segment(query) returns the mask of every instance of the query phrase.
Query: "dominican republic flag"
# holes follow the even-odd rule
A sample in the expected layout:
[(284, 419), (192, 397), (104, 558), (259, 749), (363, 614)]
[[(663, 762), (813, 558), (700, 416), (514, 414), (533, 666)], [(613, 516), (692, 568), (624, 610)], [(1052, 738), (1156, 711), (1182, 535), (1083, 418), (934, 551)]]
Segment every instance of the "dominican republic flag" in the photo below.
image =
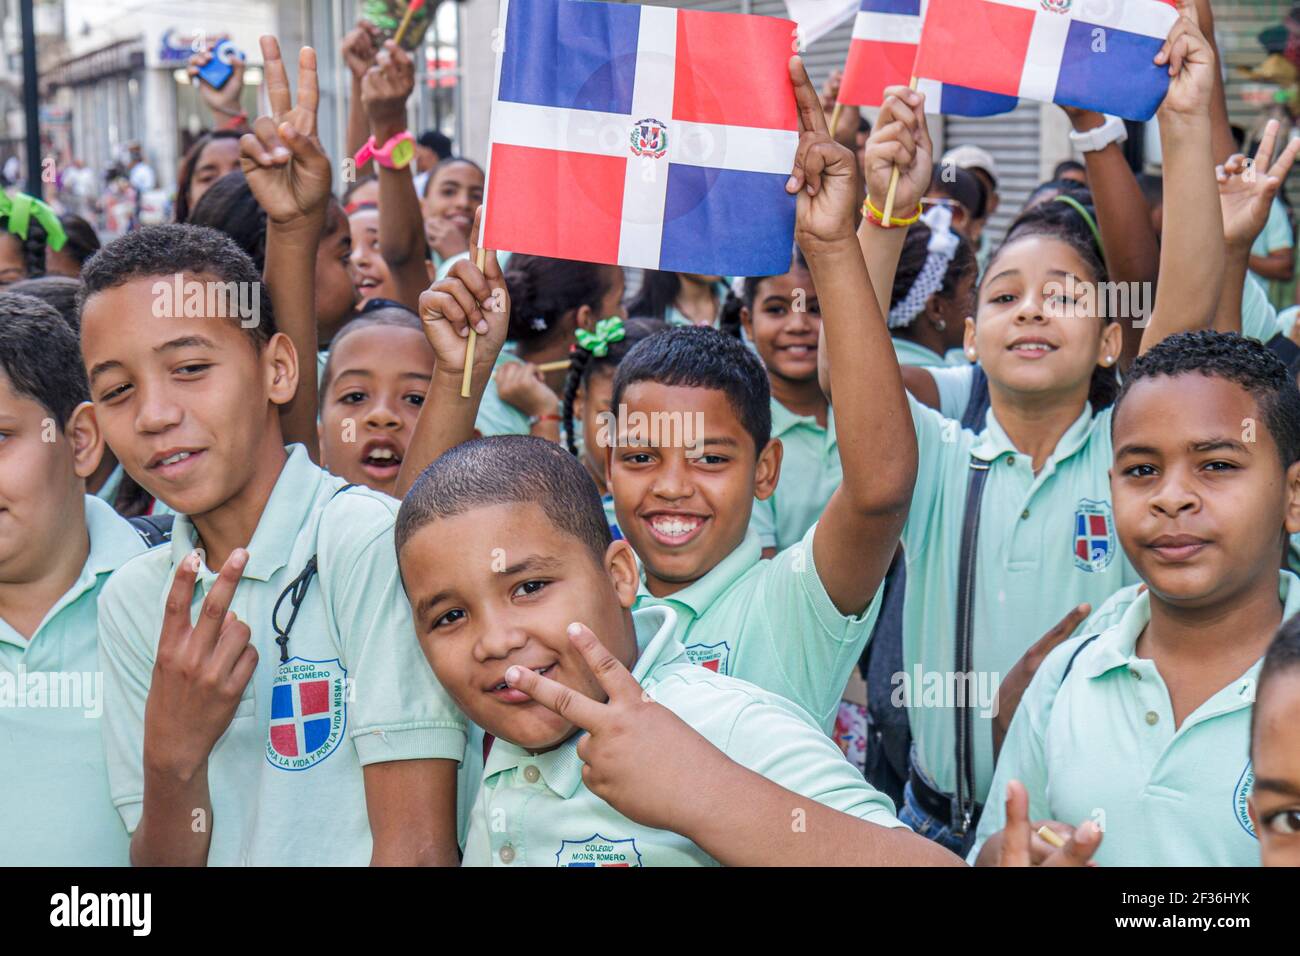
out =
[(795, 28), (791, 21), (767, 17), (572, 0), (504, 0), (504, 43), (498, 58), (485, 203), (485, 248), (570, 259), (710, 275), (767, 275), (787, 272), (791, 259), (796, 198), (784, 192), (798, 141), (797, 111), (788, 69)]
[(1099, 111), (1134, 120), (1149, 120), (1168, 91), (1168, 70), (1152, 62), (1178, 15), (1171, 0), (929, 0), (916, 60), (917, 75), (991, 92)]
[[(846, 104), (876, 107), (882, 105), (884, 88), (895, 85), (908, 85), (912, 76), (925, 13), (926, 0), (862, 0), (856, 17), (839, 97)], [(1008, 112), (1017, 106), (1017, 97), (984, 92), (926, 78), (929, 74), (918, 74), (917, 89), (925, 95), (928, 113), (971, 116), (986, 116)]]

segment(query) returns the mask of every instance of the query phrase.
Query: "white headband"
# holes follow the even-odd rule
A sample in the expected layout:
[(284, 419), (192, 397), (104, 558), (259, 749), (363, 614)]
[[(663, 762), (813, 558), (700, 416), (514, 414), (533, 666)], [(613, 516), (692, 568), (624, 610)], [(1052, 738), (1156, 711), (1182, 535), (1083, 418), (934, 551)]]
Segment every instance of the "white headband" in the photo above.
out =
[(924, 309), (930, 297), (942, 287), (950, 264), (960, 241), (959, 236), (951, 230), (951, 211), (943, 205), (934, 205), (920, 219), (931, 229), (926, 259), (906, 296), (891, 308), (888, 317), (888, 328), (907, 328)]

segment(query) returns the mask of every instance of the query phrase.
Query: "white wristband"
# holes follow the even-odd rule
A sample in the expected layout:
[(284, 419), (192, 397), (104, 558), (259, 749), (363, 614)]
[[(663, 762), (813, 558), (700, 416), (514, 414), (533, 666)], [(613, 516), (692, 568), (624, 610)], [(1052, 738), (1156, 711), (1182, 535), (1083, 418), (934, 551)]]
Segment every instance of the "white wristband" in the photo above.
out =
[(1082, 132), (1071, 130), (1068, 135), (1072, 143), (1082, 152), (1092, 152), (1101, 150), (1113, 143), (1123, 143), (1127, 138), (1127, 130), (1123, 120), (1116, 116), (1106, 115), (1104, 123), (1100, 126), (1090, 130)]

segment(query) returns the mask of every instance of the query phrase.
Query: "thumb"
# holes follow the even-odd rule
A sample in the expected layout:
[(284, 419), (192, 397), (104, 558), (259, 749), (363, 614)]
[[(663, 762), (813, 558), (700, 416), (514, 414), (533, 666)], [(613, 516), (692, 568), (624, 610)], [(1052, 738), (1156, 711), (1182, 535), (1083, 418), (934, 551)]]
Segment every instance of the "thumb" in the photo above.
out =
[(1042, 866), (1061, 867), (1082, 867), (1087, 865), (1100, 845), (1102, 836), (1099, 826), (1092, 820), (1087, 820), (1074, 829), (1073, 834), (1063, 847), (1043, 862)]

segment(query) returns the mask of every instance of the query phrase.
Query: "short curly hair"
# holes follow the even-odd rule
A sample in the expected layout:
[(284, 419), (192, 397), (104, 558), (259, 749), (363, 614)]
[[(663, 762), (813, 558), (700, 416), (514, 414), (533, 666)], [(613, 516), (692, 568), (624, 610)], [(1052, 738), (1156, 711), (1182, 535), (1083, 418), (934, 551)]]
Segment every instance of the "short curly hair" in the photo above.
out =
[(1300, 390), (1283, 362), (1261, 343), (1234, 333), (1200, 330), (1169, 336), (1134, 361), (1115, 401), (1116, 414), (1121, 403), (1137, 382), (1154, 377), (1196, 374), (1224, 379), (1236, 384), (1251, 394), (1259, 408), (1261, 416), (1278, 449), (1284, 469), (1300, 458)]
[(1256, 722), (1260, 701), (1266, 688), (1272, 684), (1277, 676), (1300, 668), (1300, 614), (1296, 614), (1283, 622), (1266, 652), (1257, 679), (1255, 691), (1255, 705), (1252, 709), (1251, 728), (1251, 753), (1253, 759)]

